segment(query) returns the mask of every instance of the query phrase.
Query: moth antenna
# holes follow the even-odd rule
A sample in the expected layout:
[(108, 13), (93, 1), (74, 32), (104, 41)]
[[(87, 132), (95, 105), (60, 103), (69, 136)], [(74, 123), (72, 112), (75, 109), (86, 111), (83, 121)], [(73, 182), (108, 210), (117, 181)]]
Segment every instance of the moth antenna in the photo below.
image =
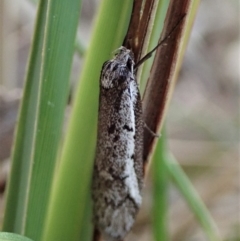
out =
[(155, 47), (149, 52), (141, 59), (135, 64), (134, 69), (135, 70), (143, 63), (152, 56), (153, 52), (159, 47), (166, 42), (167, 38), (168, 40), (172, 34), (177, 28), (183, 20), (185, 18), (186, 14), (184, 14), (179, 20), (177, 23), (167, 35), (158, 43), (156, 47)]

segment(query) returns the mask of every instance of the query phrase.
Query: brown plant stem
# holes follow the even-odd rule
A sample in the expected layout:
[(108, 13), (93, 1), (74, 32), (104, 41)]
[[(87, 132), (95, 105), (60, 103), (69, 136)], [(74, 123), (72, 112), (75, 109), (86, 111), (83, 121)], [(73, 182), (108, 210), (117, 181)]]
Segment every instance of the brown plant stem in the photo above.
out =
[[(170, 88), (174, 83), (173, 79), (172, 79), (175, 69), (179, 51), (180, 42), (186, 19), (186, 17), (179, 25), (171, 34), (167, 40), (165, 44), (161, 45), (157, 50), (146, 87), (143, 98), (143, 113), (145, 122), (152, 131), (156, 132), (160, 129), (162, 124), (167, 102), (170, 96)], [(169, 5), (167, 14), (165, 20), (164, 28), (161, 35), (159, 42), (166, 36), (168, 35), (177, 23), (189, 10), (190, 0), (171, 0)], [(146, 162), (149, 158), (149, 154), (153, 148), (155, 143), (153, 135), (145, 129), (144, 132), (144, 161)]]
[(145, 38), (146, 38), (148, 28), (153, 9), (154, 3), (157, 0), (148, 0), (144, 2), (144, 0), (135, 0), (133, 5), (133, 9), (131, 18), (127, 34), (126, 35), (123, 45), (124, 46), (133, 51), (134, 55), (135, 62), (137, 62), (140, 60), (143, 47)]

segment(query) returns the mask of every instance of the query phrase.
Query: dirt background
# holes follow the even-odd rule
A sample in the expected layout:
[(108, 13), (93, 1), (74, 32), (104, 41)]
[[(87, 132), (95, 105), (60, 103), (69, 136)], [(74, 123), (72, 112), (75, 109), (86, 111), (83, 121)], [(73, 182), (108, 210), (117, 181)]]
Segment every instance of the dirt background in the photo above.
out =
[[(197, 15), (187, 49), (180, 74), (167, 116), (167, 127), (169, 139), (169, 148), (185, 171), (199, 194), (208, 208), (217, 225), (221, 236), (224, 241), (240, 241), (240, 187), (239, 116), (239, 76), (240, 51), (239, 30), (239, 1), (235, 0), (202, 0)], [(26, 66), (33, 30), (36, 11), (36, 6), (32, 0), (1, 0), (0, 5), (0, 140), (0, 227), (2, 223), (4, 208), (4, 189), (9, 170), (10, 154), (19, 101), (21, 96)], [(172, 241), (203, 241), (207, 238), (179, 192), (173, 184), (169, 183), (169, 233)], [(151, 173), (149, 173), (144, 194), (144, 204), (132, 233), (128, 236), (127, 240), (153, 240), (152, 236), (150, 215), (152, 199), (151, 190)], [(98, 1), (90, 0), (84, 0), (78, 33), (78, 36), (87, 48), (91, 34), (93, 17), (97, 10)], [(78, 81), (79, 74), (81, 71), (82, 59), (75, 53), (71, 77), (72, 86)]]

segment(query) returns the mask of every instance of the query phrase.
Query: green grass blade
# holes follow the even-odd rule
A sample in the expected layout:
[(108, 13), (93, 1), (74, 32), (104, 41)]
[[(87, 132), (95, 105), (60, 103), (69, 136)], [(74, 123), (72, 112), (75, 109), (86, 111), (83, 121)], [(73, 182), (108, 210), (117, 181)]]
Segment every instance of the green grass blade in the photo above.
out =
[(72, 114), (64, 146), (58, 171), (54, 183), (51, 199), (51, 203), (45, 228), (44, 241), (61, 240), (73, 241), (87, 239), (90, 237), (83, 237), (82, 226), (84, 228), (86, 203), (89, 202), (90, 183), (92, 171), (92, 166), (95, 153), (96, 133), (99, 87), (99, 78), (102, 65), (105, 60), (109, 59), (111, 52), (121, 45), (128, 25), (131, 14), (132, 1), (126, 0), (106, 0), (101, 2), (99, 12), (95, 22), (95, 26), (91, 42), (86, 57), (85, 63), (82, 71), (80, 84), (76, 92)]
[[(159, 158), (153, 165), (154, 183), (155, 185), (166, 184), (166, 180), (163, 172), (166, 171), (168, 175), (172, 177), (175, 182), (177, 187), (183, 195), (199, 222), (202, 226), (210, 241), (218, 241), (220, 238), (216, 226), (207, 209), (190, 182), (178, 164), (173, 157), (169, 157), (167, 150), (163, 148)], [(164, 202), (166, 202), (166, 197), (163, 192), (165, 186), (154, 187), (154, 188), (154, 199), (158, 200), (160, 201), (154, 201), (154, 209), (153, 219), (155, 220), (154, 224), (154, 231), (156, 240), (166, 240), (169, 238), (164, 234), (167, 234), (165, 223), (166, 213), (164, 213)], [(173, 75), (173, 79), (176, 79), (182, 60), (185, 49), (187, 44), (191, 29), (196, 13), (198, 7), (199, 1), (191, 1), (187, 19), (186, 28), (182, 37), (180, 50), (176, 68)], [(168, 1), (160, 1), (158, 7), (154, 24), (151, 39), (150, 37), (149, 50), (151, 50), (156, 44), (156, 42), (162, 28), (163, 21), (163, 17), (165, 14)], [(141, 85), (141, 92), (144, 88), (145, 83), (150, 70), (152, 60), (150, 59), (145, 64), (143, 68)], [(160, 142), (163, 141), (164, 137), (161, 137)], [(159, 143), (157, 153), (160, 150)], [(158, 158), (156, 153), (154, 158)], [(163, 195), (161, 198), (160, 194)]]
[(48, 7), (45, 34), (43, 49), (43, 59), (41, 71), (41, 80), (39, 105), (36, 130), (36, 144), (34, 152), (34, 163), (31, 174), (31, 185), (29, 191), (28, 207), (27, 211), (25, 231), (26, 235), (36, 240), (40, 240), (42, 234), (49, 196), (55, 166), (58, 147), (61, 135), (62, 125), (69, 86), (69, 76), (71, 67), (76, 31), (77, 28), (81, 1), (77, 0), (71, 1), (71, 5), (67, 0), (60, 1), (48, 0)]
[(152, 212), (153, 224), (154, 240), (159, 241), (165, 241), (169, 240), (168, 227), (168, 187), (169, 177), (166, 169), (165, 160), (167, 155), (166, 138), (164, 130), (162, 134), (158, 141), (155, 152), (153, 158), (152, 168), (153, 180), (153, 208)]
[(14, 233), (0, 232), (0, 241), (33, 241), (33, 240), (28, 238)]
[(196, 217), (198, 221), (201, 225), (208, 238), (208, 240), (213, 241), (220, 241), (221, 239), (215, 223), (201, 199), (188, 178), (178, 163), (173, 156), (169, 154), (167, 158), (165, 160), (166, 167), (169, 174), (173, 180), (179, 190), (188, 204), (193, 213)]
[(5, 212), (3, 226), (4, 231), (14, 232), (22, 234), (24, 233), (24, 224), (23, 217), (25, 216), (26, 206), (27, 191), (30, 184), (29, 176), (30, 174), (30, 167), (32, 160), (32, 152), (34, 144), (34, 139), (36, 116), (39, 91), (40, 74), (40, 70), (42, 55), (42, 49), (46, 14), (47, 8), (47, 2), (42, 0), (39, 6), (32, 46), (27, 71), (24, 92), (21, 104), (15, 136), (15, 141), (12, 154), (11, 174), (8, 180), (7, 194)]
[[(148, 51), (147, 52), (151, 51), (157, 44), (159, 39), (159, 37), (162, 31), (166, 14), (170, 0), (159, 0), (157, 7), (157, 9), (153, 25), (151, 35), (149, 39)], [(143, 64), (143, 68), (141, 76), (139, 76), (141, 79), (141, 83), (140, 90), (141, 94), (143, 94), (146, 84), (151, 68), (154, 58), (154, 54), (156, 53), (153, 53), (153, 56), (149, 59)]]
[[(40, 39), (45, 39), (41, 42), (40, 51), (42, 55), (42, 60), (41, 64), (36, 61), (28, 66), (35, 68), (38, 63), (38, 68), (37, 76), (30, 76), (38, 81), (40, 76), (40, 85), (34, 89), (28, 89), (28, 95), (35, 96), (34, 108), (37, 110), (31, 113), (32, 126), (31, 139), (32, 137), (31, 149), (28, 154), (28, 162), (29, 166), (26, 178), (28, 182), (23, 187), (27, 196), (21, 200), (23, 213), (19, 204), (17, 208), (13, 207), (13, 219), (15, 213), (20, 210), (21, 215), (18, 215), (19, 219), (16, 225), (21, 225), (20, 228), (16, 227), (17, 231), (36, 240), (40, 240), (42, 232), (53, 174), (55, 167), (55, 163), (59, 141), (61, 135), (62, 125), (68, 90), (68, 82), (74, 48), (74, 44), (80, 9), (80, 0), (73, 0), (70, 5), (67, 0), (59, 2), (58, 1), (41, 1), (40, 6), (44, 5), (45, 9), (40, 7), (40, 16), (46, 16), (46, 20), (44, 30), (37, 27), (43, 28), (43, 24), (37, 24), (36, 33), (41, 32)], [(17, 222), (6, 217), (6, 223), (4, 230), (9, 230), (8, 226), (12, 222)], [(28, 85), (28, 81), (37, 81), (30, 78), (26, 80)], [(22, 151), (17, 145), (14, 149)], [(25, 130), (20, 128), (18, 132), (24, 132)], [(11, 202), (7, 206), (11, 211)], [(36, 47), (34, 41), (33, 51)], [(38, 50), (31, 52), (36, 54)], [(27, 139), (21, 139), (23, 143)], [(25, 175), (21, 171), (20, 176)], [(9, 193), (13, 192), (9, 188)], [(15, 176), (13, 178), (16, 183)], [(40, 57), (36, 59), (39, 61)]]

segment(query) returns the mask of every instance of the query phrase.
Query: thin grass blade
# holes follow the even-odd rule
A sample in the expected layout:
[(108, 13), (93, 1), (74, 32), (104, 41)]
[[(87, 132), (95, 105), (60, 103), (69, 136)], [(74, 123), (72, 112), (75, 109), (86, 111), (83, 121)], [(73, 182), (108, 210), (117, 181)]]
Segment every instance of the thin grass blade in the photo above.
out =
[(175, 184), (178, 189), (181, 193), (188, 204), (193, 213), (202, 227), (208, 238), (208, 240), (213, 241), (220, 241), (221, 239), (216, 225), (205, 205), (192, 185), (190, 181), (176, 160), (173, 155), (169, 154), (168, 153), (168, 157), (164, 160), (169, 176), (171, 177)]

